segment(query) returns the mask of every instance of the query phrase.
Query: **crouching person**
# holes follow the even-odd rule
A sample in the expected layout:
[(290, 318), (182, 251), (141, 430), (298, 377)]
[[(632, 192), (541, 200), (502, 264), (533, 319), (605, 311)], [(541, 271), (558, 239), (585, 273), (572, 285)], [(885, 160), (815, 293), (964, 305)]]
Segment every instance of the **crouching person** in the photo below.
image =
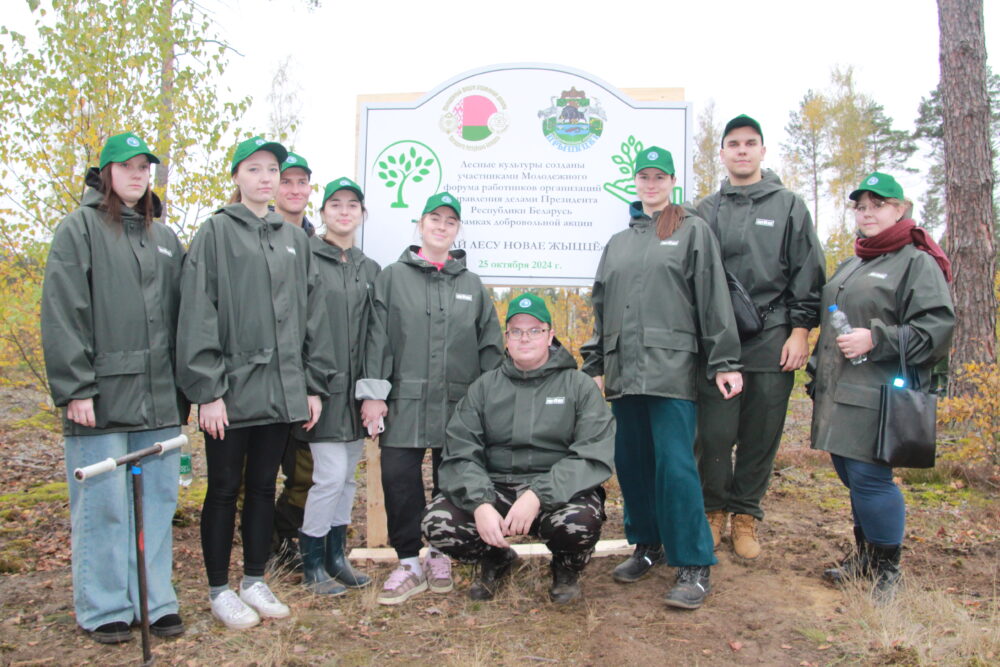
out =
[(530, 293), (513, 298), (507, 311), (506, 355), (501, 367), (482, 375), (472, 384), (450, 420), (439, 473), (440, 494), (426, 508), (421, 527), (429, 543), (455, 559), (479, 564), (479, 573), (468, 594), (475, 600), (491, 600), (518, 557), (506, 538), (518, 535), (531, 535), (544, 540), (552, 555), (550, 600), (564, 604), (580, 596), (579, 576), (594, 552), (605, 516), (603, 482), (612, 475), (615, 425), (609, 409), (593, 380), (578, 370), (574, 358), (555, 338), (545, 301)]

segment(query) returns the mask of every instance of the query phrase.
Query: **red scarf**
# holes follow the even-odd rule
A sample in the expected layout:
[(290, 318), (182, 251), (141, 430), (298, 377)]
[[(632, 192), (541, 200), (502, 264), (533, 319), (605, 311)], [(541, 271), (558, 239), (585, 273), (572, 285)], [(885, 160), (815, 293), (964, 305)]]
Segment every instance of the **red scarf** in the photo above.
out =
[(916, 248), (929, 254), (933, 257), (942, 271), (948, 283), (952, 282), (952, 274), (950, 261), (941, 248), (923, 228), (917, 227), (913, 219), (903, 219), (874, 236), (866, 238), (862, 237), (855, 240), (855, 255), (864, 260), (869, 260), (900, 249), (911, 242)]
[[(436, 262), (428, 258), (423, 252), (422, 248), (420, 248), (417, 253), (419, 257), (425, 260), (434, 266), (439, 271), (443, 270), (443, 268), (446, 262)], [(450, 260), (454, 258), (449, 254), (447, 259)]]

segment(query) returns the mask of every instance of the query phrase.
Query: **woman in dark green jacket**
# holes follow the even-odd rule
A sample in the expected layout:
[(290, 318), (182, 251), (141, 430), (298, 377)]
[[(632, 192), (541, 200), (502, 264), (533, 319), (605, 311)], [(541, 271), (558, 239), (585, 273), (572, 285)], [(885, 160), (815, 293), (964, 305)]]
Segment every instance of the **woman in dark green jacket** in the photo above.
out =
[[(282, 146), (257, 137), (241, 143), (235, 150), (231, 170), (238, 189), (231, 204), (221, 208), (202, 225), (192, 243), (183, 271), (181, 314), (178, 329), (178, 383), (190, 401), (199, 405), (199, 424), (205, 433), (208, 485), (201, 518), (201, 539), (209, 583), (213, 615), (230, 628), (247, 628), (259, 622), (259, 616), (285, 617), (290, 609), (278, 601), (263, 580), (272, 532), (276, 475), (291, 424), (302, 421), (309, 431), (318, 421), (334, 369), (327, 313), (323, 306), (318, 274), (307, 236), (267, 208), (278, 184), (279, 164), (288, 154)], [(238, 597), (227, 585), (237, 502), (241, 481), (245, 489), (242, 520), (244, 576)]]
[(472, 382), (484, 372), (499, 366), (503, 353), (502, 337), (492, 299), (477, 275), (466, 269), (464, 250), (451, 250), (460, 227), (461, 204), (455, 197), (445, 192), (429, 197), (418, 225), (422, 245), (406, 248), (398, 261), (387, 267), (375, 281), (374, 305), (370, 320), (363, 378), (357, 382), (356, 397), (363, 400), (362, 419), (370, 434), (380, 433), (381, 467), (390, 542), (401, 562), (385, 583), (377, 601), (383, 604), (399, 604), (427, 589), (443, 593), (453, 589), (448, 557), (432, 547), (423, 567), (418, 557), (422, 542), (420, 519), (426, 500), (420, 468), (427, 448), (431, 448), (434, 485), (432, 495), (438, 495), (437, 475), (448, 419)]
[[(857, 549), (840, 567), (827, 570), (824, 576), (835, 581), (860, 576), (873, 578), (877, 600), (890, 598), (898, 581), (901, 544), (904, 534), (905, 508), (903, 496), (893, 480), (893, 469), (873, 461), (879, 422), (880, 386), (892, 383), (899, 371), (899, 331), (907, 328), (906, 363), (917, 370), (922, 386), (928, 388), (931, 368), (948, 353), (954, 324), (954, 313), (947, 283), (951, 280), (949, 260), (930, 236), (906, 216), (912, 206), (893, 177), (878, 171), (867, 176), (851, 195), (859, 236), (855, 243), (855, 256), (843, 262), (823, 290), (821, 331), (811, 367), (815, 369), (812, 447), (830, 452), (835, 469), (850, 493)], [(854, 331), (841, 335), (830, 323), (833, 306), (845, 314)]]
[[(41, 306), (41, 331), (48, 379), (55, 405), (64, 408), (63, 429), (71, 512), (73, 588), (76, 622), (99, 643), (116, 643), (131, 640), (130, 625), (140, 617), (129, 482), (124, 467), (79, 484), (73, 477), (73, 470), (108, 458), (117, 458), (178, 435), (189, 411), (172, 378), (183, 250), (172, 230), (152, 219), (160, 216), (160, 202), (150, 188), (150, 163), (160, 162), (137, 135), (126, 133), (110, 137), (100, 153), (100, 167), (88, 171), (82, 206), (64, 219), (56, 230), (48, 258)], [(172, 584), (172, 521), (178, 493), (179, 454), (176, 450), (143, 460), (143, 495), (149, 614), (154, 635), (171, 636), (184, 632)]]
[(354, 181), (345, 177), (329, 182), (325, 188), (320, 213), (323, 225), (309, 243), (318, 267), (325, 305), (332, 326), (334, 358), (338, 371), (330, 383), (330, 396), (324, 403), (321, 419), (312, 430), (296, 429), (296, 436), (309, 442), (313, 460), (312, 481), (305, 504), (303, 521), (299, 536), (304, 572), (304, 583), (317, 593), (338, 595), (346, 592), (344, 586), (358, 588), (370, 584), (370, 578), (353, 570), (345, 555), (346, 531), (350, 520), (356, 485), (354, 480), (355, 470), (363, 452), (365, 431), (360, 418), (360, 402), (354, 398), (353, 387), (361, 375), (374, 282), (382, 268), (354, 245), (355, 232), (366, 216), (363, 191)]
[(623, 584), (637, 581), (666, 555), (667, 562), (678, 568), (676, 585), (667, 593), (666, 604), (691, 610), (701, 605), (709, 590), (710, 565), (716, 564), (711, 533), (704, 513), (700, 481), (693, 453), (699, 347), (707, 360), (707, 377), (727, 399), (742, 390), (739, 340), (717, 243), (706, 222), (669, 201), (675, 184), (673, 157), (663, 148), (651, 147), (640, 152), (633, 167), (639, 201), (632, 204), (629, 228), (614, 235), (604, 250), (593, 287), (594, 337), (583, 347), (584, 370), (604, 388), (617, 421), (615, 456), (616, 469), (625, 503), (625, 531), (630, 543), (637, 544), (634, 554), (615, 569), (614, 578)]

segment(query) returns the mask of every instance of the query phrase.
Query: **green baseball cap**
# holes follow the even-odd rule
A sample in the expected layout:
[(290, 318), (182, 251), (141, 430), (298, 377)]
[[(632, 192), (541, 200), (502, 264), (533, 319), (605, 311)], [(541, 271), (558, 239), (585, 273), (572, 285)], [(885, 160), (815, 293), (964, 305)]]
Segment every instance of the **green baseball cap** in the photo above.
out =
[(669, 175), (675, 175), (675, 169), (671, 153), (665, 149), (656, 146), (652, 146), (641, 151), (636, 157), (634, 167), (633, 175), (637, 174), (644, 168), (652, 167), (660, 170)]
[(152, 153), (145, 142), (131, 131), (112, 136), (107, 140), (100, 153), (99, 167), (103, 169), (110, 162), (125, 162), (136, 155), (145, 154), (151, 163), (160, 163), (159, 159)]
[(904, 200), (904, 193), (902, 188), (892, 176), (881, 172), (874, 172), (863, 178), (857, 189), (849, 194), (849, 199), (856, 201), (860, 198), (861, 194), (866, 191), (871, 192), (885, 198), (890, 198)]
[(346, 177), (342, 177), (329, 182), (325, 187), (321, 205), (325, 205), (326, 201), (339, 190), (346, 189), (353, 191), (362, 203), (364, 202), (364, 194), (360, 186), (352, 180)]
[(237, 146), (233, 156), (231, 168), (231, 173), (235, 174), (240, 163), (254, 153), (258, 151), (268, 151), (275, 155), (279, 164), (285, 161), (288, 156), (288, 151), (280, 143), (274, 142), (269, 142), (259, 136), (255, 136), (242, 142)]
[(429, 197), (423, 210), (423, 214), (429, 213), (442, 206), (446, 206), (450, 208), (455, 212), (459, 219), (461, 219), (461, 205), (459, 200), (448, 192), (440, 192)]
[(759, 122), (753, 118), (745, 114), (740, 114), (727, 123), (724, 130), (722, 140), (723, 148), (725, 144), (725, 137), (732, 131), (741, 127), (749, 127), (759, 134), (763, 144), (763, 134)]
[(312, 172), (305, 158), (300, 155), (289, 151), (285, 159), (280, 166), (280, 172), (283, 173), (288, 169), (293, 167), (297, 167), (305, 170), (307, 174), (311, 176)]
[(531, 293), (524, 293), (510, 300), (508, 307), (505, 323), (509, 321), (514, 316), (518, 314), (527, 314), (532, 316), (540, 321), (551, 325), (551, 317), (548, 309), (543, 299), (540, 297)]

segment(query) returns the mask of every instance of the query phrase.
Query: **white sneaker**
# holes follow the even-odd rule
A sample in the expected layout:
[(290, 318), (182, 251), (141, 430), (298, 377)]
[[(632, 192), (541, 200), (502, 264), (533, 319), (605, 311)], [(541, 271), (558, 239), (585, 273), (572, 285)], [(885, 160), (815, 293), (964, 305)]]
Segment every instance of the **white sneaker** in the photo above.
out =
[(241, 587), (239, 596), (241, 600), (255, 609), (260, 616), (274, 618), (282, 618), (290, 615), (290, 610), (288, 606), (280, 602), (273, 594), (264, 582), (258, 582), (245, 589)]
[(255, 610), (248, 606), (231, 590), (227, 590), (211, 601), (211, 607), (212, 615), (230, 629), (245, 629), (255, 626), (261, 621)]

